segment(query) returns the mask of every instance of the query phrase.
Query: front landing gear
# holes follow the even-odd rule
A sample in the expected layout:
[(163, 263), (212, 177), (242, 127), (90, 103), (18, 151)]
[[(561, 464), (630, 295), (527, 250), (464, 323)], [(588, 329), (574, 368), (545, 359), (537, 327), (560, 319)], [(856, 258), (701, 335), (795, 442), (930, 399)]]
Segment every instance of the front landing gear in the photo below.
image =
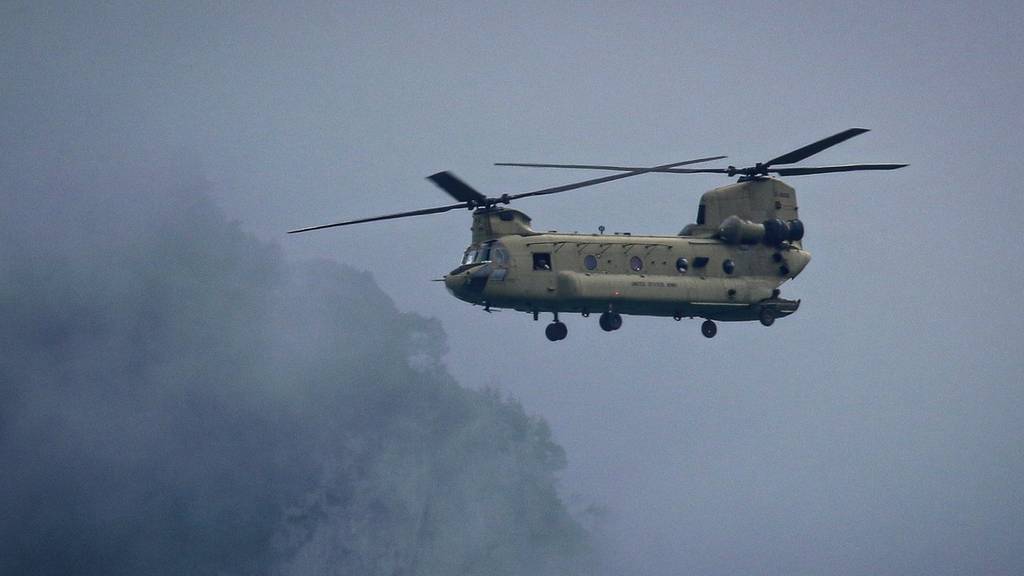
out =
[(599, 319), (599, 325), (604, 331), (609, 332), (617, 330), (622, 327), (622, 318), (620, 314), (609, 311), (602, 313)]
[[(547, 326), (545, 330), (546, 337), (551, 341), (559, 341), (565, 339), (568, 331), (566, 325), (559, 320), (557, 312), (553, 312), (553, 322)], [(538, 314), (535, 311), (535, 320)]]
[(547, 338), (551, 341), (559, 341), (567, 337), (567, 326), (563, 323), (559, 321), (554, 321), (546, 327), (545, 332)]
[(717, 327), (715, 323), (711, 320), (705, 320), (701, 326), (701, 331), (703, 335), (707, 338), (713, 338), (717, 333)]

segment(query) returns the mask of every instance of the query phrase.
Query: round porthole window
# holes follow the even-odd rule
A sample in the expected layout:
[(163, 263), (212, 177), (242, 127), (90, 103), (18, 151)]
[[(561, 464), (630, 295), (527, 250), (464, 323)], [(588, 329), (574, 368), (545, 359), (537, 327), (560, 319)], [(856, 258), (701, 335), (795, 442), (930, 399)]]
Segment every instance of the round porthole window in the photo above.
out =
[(724, 272), (727, 274), (733, 274), (735, 267), (734, 262), (728, 259), (723, 262), (722, 267)]
[(682, 257), (677, 259), (675, 265), (679, 273), (684, 273), (688, 271), (689, 264), (687, 259)]
[(643, 262), (641, 258), (637, 256), (633, 256), (630, 260), (630, 267), (633, 271), (638, 272), (642, 270), (643, 266)]
[(596, 256), (592, 255), (587, 255), (584, 259), (584, 265), (587, 270), (595, 270), (598, 264)]

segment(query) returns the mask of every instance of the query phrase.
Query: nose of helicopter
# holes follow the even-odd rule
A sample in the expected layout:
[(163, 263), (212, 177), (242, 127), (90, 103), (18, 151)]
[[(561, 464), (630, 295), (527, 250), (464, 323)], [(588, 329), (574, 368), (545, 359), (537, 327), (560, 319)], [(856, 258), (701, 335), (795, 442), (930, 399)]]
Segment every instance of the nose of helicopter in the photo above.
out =
[(450, 293), (461, 300), (465, 299), (463, 296), (466, 277), (465, 273), (452, 273), (444, 276), (444, 282), (447, 289)]
[(458, 299), (469, 302), (479, 302), (490, 275), (490, 270), (488, 266), (476, 266), (469, 269), (460, 267), (444, 277), (445, 287)]

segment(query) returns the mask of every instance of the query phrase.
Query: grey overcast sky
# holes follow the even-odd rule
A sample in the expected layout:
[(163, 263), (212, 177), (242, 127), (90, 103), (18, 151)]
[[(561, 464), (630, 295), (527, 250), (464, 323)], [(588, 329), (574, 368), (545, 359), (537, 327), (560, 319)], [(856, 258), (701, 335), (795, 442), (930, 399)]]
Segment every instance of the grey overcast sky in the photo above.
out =
[[(570, 501), (608, 507), (602, 532), (625, 574), (1024, 574), (1024, 385), (1021, 242), (1024, 199), (1017, 177), (1024, 140), (1020, 98), (1024, 91), (1024, 5), (1018, 2), (545, 3), (179, 2), (4, 2), (0, 10), (0, 128), (7, 143), (0, 164), (10, 181), (59, 179), (59, 174), (24, 174), (40, 154), (61, 158), (71, 169), (94, 173), (141, 159), (188, 167), (212, 182), (219, 205), (245, 228), (297, 258), (324, 257), (368, 271), (400, 308), (438, 318), (449, 336), (448, 368), (465, 387), (499, 387), (548, 420), (570, 459), (561, 487)], [(700, 336), (697, 322), (627, 317), (618, 333), (601, 333), (594, 318), (568, 318), (569, 339), (552, 345), (526, 314), (488, 314), (452, 299), (433, 279), (455, 267), (469, 238), (467, 213), (456, 213), (285, 237), (290, 228), (449, 202), (422, 177), (447, 168), (488, 194), (528, 191), (590, 174), (493, 167), (499, 161), (657, 164), (724, 153), (737, 165), (766, 159), (854, 125), (873, 130), (806, 163), (909, 162), (900, 171), (794, 177), (813, 262), (782, 294), (803, 301), (800, 312), (773, 325), (724, 324), (711, 342)], [(693, 219), (699, 193), (728, 181), (714, 176), (650, 175), (518, 204), (540, 229), (674, 233)]]

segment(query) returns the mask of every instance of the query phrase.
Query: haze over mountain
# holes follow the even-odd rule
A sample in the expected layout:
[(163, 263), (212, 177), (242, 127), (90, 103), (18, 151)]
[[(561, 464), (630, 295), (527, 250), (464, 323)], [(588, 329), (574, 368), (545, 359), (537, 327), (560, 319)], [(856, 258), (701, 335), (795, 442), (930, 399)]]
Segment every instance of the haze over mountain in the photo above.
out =
[(227, 219), (206, 194), (209, 184), (178, 166), (129, 164), (91, 176), (81, 163), (71, 159), (63, 166), (44, 166), (55, 178), (37, 182), (3, 180), (5, 208), (0, 216), (0, 454), (0, 572), (10, 574), (583, 574), (591, 559), (588, 536), (559, 499), (556, 476), (566, 460), (545, 424), (496, 391), (473, 391), (458, 385), (439, 363), (447, 341), (438, 321), (398, 311), (369, 275), (328, 261), (288, 261), (273, 244), (261, 242)]

